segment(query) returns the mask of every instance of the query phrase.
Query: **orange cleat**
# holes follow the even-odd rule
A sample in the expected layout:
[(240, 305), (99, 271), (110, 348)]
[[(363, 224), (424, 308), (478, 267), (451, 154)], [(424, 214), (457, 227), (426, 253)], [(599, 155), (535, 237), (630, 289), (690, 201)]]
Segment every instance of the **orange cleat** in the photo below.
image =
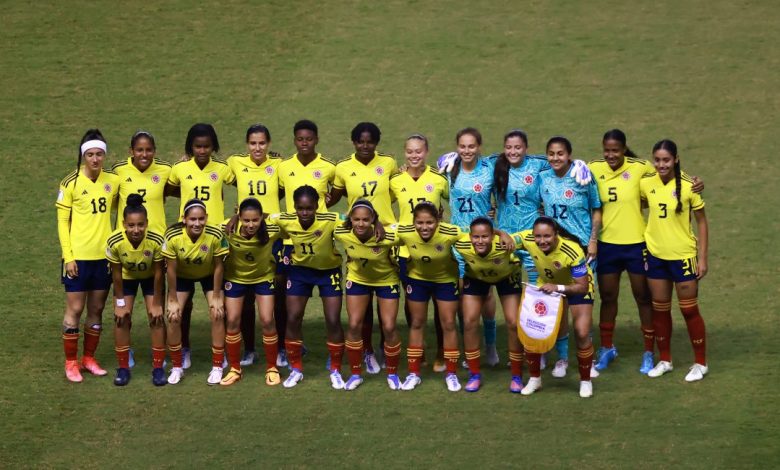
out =
[(100, 366), (94, 357), (84, 356), (81, 363), (81, 368), (85, 369), (93, 375), (98, 376), (102, 376), (107, 375), (107, 371)]
[(65, 360), (65, 374), (67, 379), (71, 382), (75, 383), (79, 383), (83, 380), (78, 362), (79, 361), (73, 360)]

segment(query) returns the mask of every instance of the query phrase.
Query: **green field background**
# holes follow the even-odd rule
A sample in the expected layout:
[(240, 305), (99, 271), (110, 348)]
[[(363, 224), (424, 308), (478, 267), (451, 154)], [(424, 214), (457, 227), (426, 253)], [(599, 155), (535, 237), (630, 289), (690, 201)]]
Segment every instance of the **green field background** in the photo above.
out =
[[(0, 219), (2, 250), (0, 269), (0, 467), (191, 467), (248, 465), (266, 467), (632, 467), (777, 467), (780, 463), (778, 352), (778, 168), (780, 7), (773, 1), (552, 2), (420, 1), (273, 2), (257, 2), (75, 2), (2, 1), (0, 97)], [(292, 123), (301, 118), (314, 119), (320, 126), (320, 151), (336, 160), (351, 152), (349, 132), (357, 121), (372, 120), (382, 127), (381, 151), (401, 156), (405, 136), (421, 131), (431, 139), (432, 156), (453, 149), (455, 131), (470, 124), (484, 131), (486, 153), (499, 149), (503, 133), (516, 126), (528, 130), (532, 152), (542, 152), (547, 137), (560, 133), (572, 139), (576, 157), (599, 158), (602, 132), (617, 126), (627, 132), (631, 148), (644, 157), (661, 137), (677, 141), (685, 171), (703, 177), (710, 228), (710, 273), (700, 286), (700, 304), (707, 323), (710, 375), (701, 383), (685, 384), (682, 376), (693, 359), (682, 319), (675, 307), (675, 373), (653, 381), (636, 373), (641, 347), (638, 322), (629, 292), (623, 292), (615, 341), (622, 356), (594, 384), (594, 399), (578, 399), (575, 372), (559, 382), (544, 374), (545, 391), (528, 398), (507, 393), (509, 373), (504, 367), (486, 371), (482, 392), (448, 394), (440, 377), (426, 371), (422, 387), (411, 393), (389, 392), (382, 377), (371, 376), (355, 393), (333, 391), (325, 370), (324, 331), (317, 299), (312, 300), (305, 325), (307, 343), (306, 380), (294, 390), (265, 387), (258, 367), (234, 388), (206, 387), (209, 354), (206, 316), (199, 298), (193, 328), (194, 365), (180, 385), (154, 389), (149, 380), (149, 340), (140, 310), (133, 333), (138, 362), (130, 386), (116, 389), (108, 376), (73, 385), (63, 379), (60, 331), (63, 303), (54, 204), (58, 181), (74, 168), (79, 139), (86, 128), (98, 126), (109, 140), (108, 165), (126, 156), (130, 135), (140, 127), (156, 134), (159, 156), (171, 162), (180, 158), (187, 129), (198, 120), (215, 124), (225, 156), (244, 149), (245, 127), (259, 121), (271, 127), (274, 151), (292, 154)], [(115, 367), (111, 333), (106, 333), (97, 355), (107, 369)], [(168, 201), (170, 217), (179, 201)], [(103, 322), (110, 332), (110, 311)]]

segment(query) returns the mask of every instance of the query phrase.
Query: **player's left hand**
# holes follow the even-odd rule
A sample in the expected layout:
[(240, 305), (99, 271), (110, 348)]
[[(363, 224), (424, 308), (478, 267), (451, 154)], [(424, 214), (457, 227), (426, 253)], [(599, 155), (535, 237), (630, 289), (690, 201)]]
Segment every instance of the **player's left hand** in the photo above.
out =
[(149, 310), (149, 326), (152, 327), (159, 326), (163, 326), (163, 309), (161, 305), (153, 305)]
[(571, 169), (568, 176), (574, 177), (578, 184), (585, 186), (589, 184), (592, 180), (592, 174), (589, 169), (587, 165), (584, 161), (578, 159), (574, 159), (572, 163)]

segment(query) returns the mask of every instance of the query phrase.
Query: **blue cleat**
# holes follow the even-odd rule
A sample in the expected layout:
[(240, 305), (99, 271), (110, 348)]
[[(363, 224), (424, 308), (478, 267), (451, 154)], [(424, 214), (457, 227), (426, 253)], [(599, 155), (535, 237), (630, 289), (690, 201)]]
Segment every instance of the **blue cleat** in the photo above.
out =
[(511, 393), (521, 393), (523, 389), (523, 385), (522, 378), (521, 376), (512, 376), (509, 389)]
[(163, 368), (154, 368), (152, 372), (152, 381), (153, 385), (158, 386), (162, 386), (166, 385), (167, 381), (165, 376), (165, 372)]
[(128, 384), (130, 380), (131, 376), (129, 368), (118, 368), (115, 376), (114, 383), (117, 386), (124, 386)]
[[(363, 378), (359, 375), (351, 375), (345, 384), (343, 385), (343, 389), (349, 391), (357, 389), (363, 382)], [(336, 388), (335, 384), (333, 388)]]
[(610, 348), (599, 348), (598, 355), (598, 359), (595, 363), (594, 368), (598, 371), (605, 370), (608, 366), (618, 355), (617, 349), (614, 346)]
[(401, 390), (401, 384), (400, 379), (397, 374), (390, 374), (388, 375), (387, 376), (387, 381), (388, 387), (392, 390)]
[(641, 374), (646, 375), (649, 371), (653, 369), (654, 365), (654, 356), (653, 352), (649, 351), (644, 351), (642, 358), (642, 362), (641, 366), (639, 370)]
[(466, 392), (476, 392), (480, 389), (481, 385), (481, 374), (471, 374), (464, 388)]

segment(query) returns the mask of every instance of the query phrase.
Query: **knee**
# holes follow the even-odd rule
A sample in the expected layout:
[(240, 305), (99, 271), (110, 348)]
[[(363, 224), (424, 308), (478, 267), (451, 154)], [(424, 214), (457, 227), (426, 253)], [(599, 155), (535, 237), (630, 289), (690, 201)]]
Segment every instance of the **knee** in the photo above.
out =
[(599, 292), (600, 299), (602, 304), (613, 304), (617, 302), (618, 298), (618, 292), (613, 289), (607, 289), (601, 288)]
[(226, 326), (228, 330), (233, 331), (240, 329), (241, 325), (240, 321), (238, 321), (234, 319), (230, 319), (226, 322)]

